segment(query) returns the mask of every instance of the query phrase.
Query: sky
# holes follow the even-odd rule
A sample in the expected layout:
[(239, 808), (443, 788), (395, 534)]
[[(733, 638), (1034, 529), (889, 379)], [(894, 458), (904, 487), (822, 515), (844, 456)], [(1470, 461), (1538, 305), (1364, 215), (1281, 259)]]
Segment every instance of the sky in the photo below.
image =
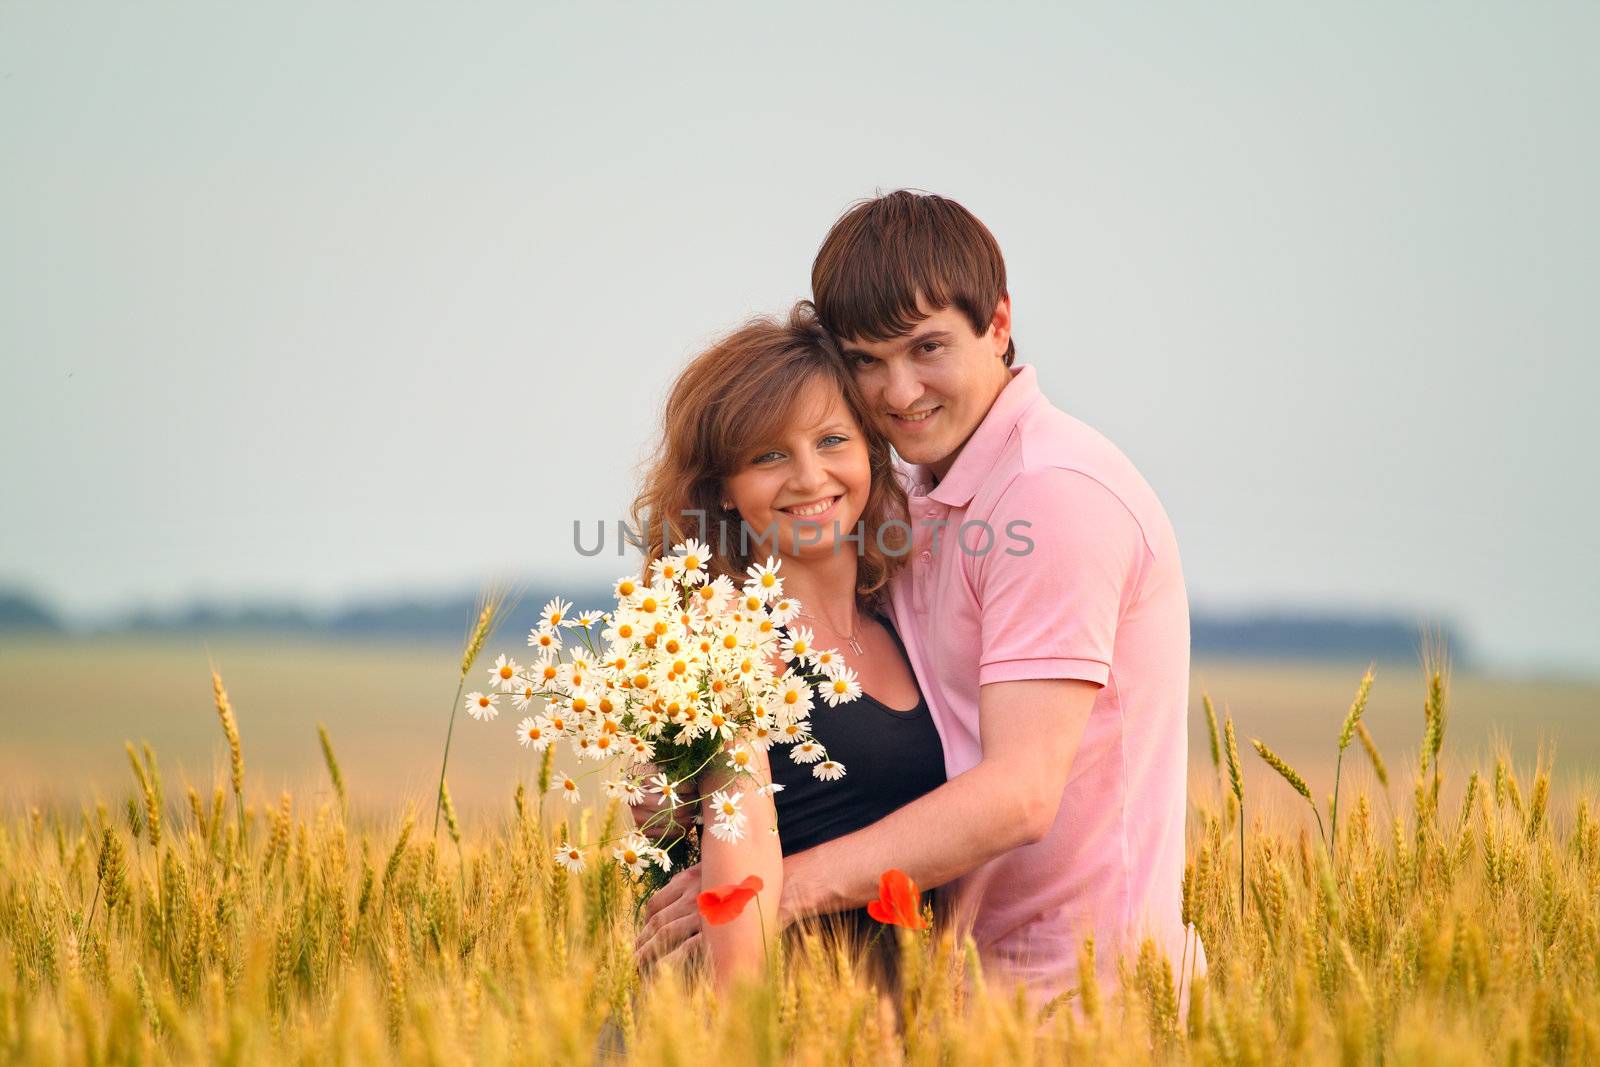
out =
[(0, 585), (28, 588), (79, 621), (204, 597), (293, 599), (328, 608), (352, 599), (470, 588), (495, 575), (610, 578), (626, 561), (577, 555), (571, 524), (620, 517), (651, 448), (664, 392), (682, 363), (728, 328), (808, 295), (810, 260), (833, 219), (858, 198), (905, 185), (958, 198), (989, 225), (1007, 254), (1018, 351), (1054, 403), (1104, 432), (1138, 465), (1172, 517), (1195, 609), (1291, 608), (1404, 613), (1457, 626), (1483, 660), (1504, 671), (1600, 673), (1595, 324), (1600, 75), (1591, 55), (1600, 9), (1586, 4), (885, 5), (329, 4), (0, 4)]

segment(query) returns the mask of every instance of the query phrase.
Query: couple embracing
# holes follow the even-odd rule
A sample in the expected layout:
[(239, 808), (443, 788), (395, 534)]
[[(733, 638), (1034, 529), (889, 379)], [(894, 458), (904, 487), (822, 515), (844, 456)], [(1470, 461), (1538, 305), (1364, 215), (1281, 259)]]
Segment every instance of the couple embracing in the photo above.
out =
[[(1004, 259), (990, 231), (951, 199), (899, 190), (855, 205), (830, 230), (812, 266), (812, 301), (799, 303), (784, 320), (754, 320), (693, 359), (669, 394), (661, 449), (635, 504), (648, 564), (702, 531), (697, 515), (772, 536), (755, 548), (729, 537), (715, 562), (736, 580), (769, 552), (805, 613), (788, 625), (789, 638), (843, 651), (863, 690), (859, 700), (811, 711), (810, 733), (849, 773), (826, 783), (785, 746), (755, 751), (757, 776), (783, 788), (745, 794), (750, 825), (779, 829), (728, 840), (706, 835), (700, 863), (682, 872), (652, 898), (637, 952), (643, 961), (683, 948), (704, 950), (719, 979), (762, 964), (765, 915), (784, 924), (823, 913), (853, 913), (878, 896), (880, 873), (895, 868), (939, 895), (953, 922), (974, 938), (989, 981), (1022, 982), (1037, 1005), (1075, 987), (1081, 942), (1092, 934), (1102, 967), (1151, 938), (1176, 966), (1184, 940), (1179, 903), (1184, 864), (1189, 616), (1178, 551), (1170, 521), (1149, 485), (1114, 444), (1046, 399), (1033, 366), (1017, 363)], [(751, 873), (761, 876), (760, 906), (723, 925), (703, 926), (695, 903), (700, 887), (738, 881)], [(717, 782), (700, 781), (703, 806)]]

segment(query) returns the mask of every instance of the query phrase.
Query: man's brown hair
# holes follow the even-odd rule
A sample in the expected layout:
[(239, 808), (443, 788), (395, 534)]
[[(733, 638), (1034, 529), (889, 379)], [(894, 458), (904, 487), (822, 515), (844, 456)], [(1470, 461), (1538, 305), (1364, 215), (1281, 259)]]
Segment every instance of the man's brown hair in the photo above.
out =
[[(901, 189), (856, 203), (833, 225), (816, 256), (812, 271), (813, 298), (821, 322), (837, 337), (884, 341), (910, 332), (923, 317), (918, 310), (918, 296), (931, 308), (956, 307), (980, 336), (988, 332), (997, 303), (1007, 294), (1005, 263), (997, 242), (983, 223), (953, 199)], [(1011, 342), (1003, 358), (1007, 367), (1013, 363), (1016, 346)]]

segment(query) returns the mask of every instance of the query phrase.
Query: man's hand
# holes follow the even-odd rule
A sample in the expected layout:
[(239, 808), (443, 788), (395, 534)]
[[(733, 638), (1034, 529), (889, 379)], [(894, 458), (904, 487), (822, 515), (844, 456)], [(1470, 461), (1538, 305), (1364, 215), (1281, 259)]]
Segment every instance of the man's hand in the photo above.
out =
[[(699, 803), (699, 796), (694, 781), (677, 784), (678, 807), (670, 807), (660, 793), (648, 795), (641, 803), (626, 807), (636, 830), (650, 838), (654, 844), (686, 836), (692, 825)], [(635, 769), (635, 775), (642, 780), (653, 778), (660, 773), (655, 764), (639, 764)]]
[(678, 950), (690, 953), (699, 939), (701, 919), (698, 909), (698, 895), (701, 890), (700, 869), (698, 865), (685, 868), (652, 895), (646, 905), (646, 921), (636, 937), (635, 958), (637, 964), (643, 967)]

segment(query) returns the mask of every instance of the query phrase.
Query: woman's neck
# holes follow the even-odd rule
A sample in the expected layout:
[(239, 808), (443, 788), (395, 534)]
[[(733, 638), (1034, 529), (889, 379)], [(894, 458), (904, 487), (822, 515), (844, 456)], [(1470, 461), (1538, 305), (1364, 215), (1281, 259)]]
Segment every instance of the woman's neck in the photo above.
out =
[(831, 627), (839, 627), (848, 632), (852, 631), (857, 604), (856, 588), (858, 573), (858, 561), (854, 551), (841, 550), (821, 556), (808, 558), (784, 556), (779, 574), (783, 577), (785, 594), (799, 601), (808, 614), (820, 618)]

